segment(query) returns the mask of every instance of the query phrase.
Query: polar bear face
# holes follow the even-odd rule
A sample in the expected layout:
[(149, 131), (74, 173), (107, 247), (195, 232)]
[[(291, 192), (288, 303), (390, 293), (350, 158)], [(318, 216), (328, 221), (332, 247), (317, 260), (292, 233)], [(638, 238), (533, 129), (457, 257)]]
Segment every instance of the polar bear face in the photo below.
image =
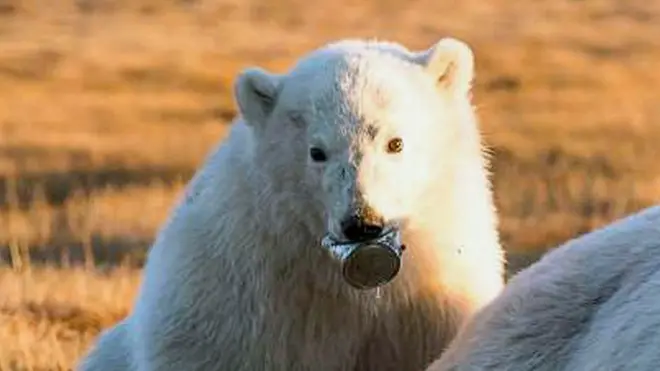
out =
[(453, 39), (444, 39), (426, 51), (411, 52), (396, 44), (359, 41), (344, 41), (327, 46), (308, 55), (286, 74), (276, 75), (257, 68), (248, 69), (241, 74), (236, 84), (237, 102), (246, 124), (252, 128), (255, 138), (254, 157), (261, 171), (270, 178), (274, 193), (296, 195), (296, 208), (304, 207), (310, 218), (323, 220), (327, 234), (338, 241), (361, 241), (374, 238), (393, 228), (397, 228), (415, 213), (425, 202), (434, 182), (450, 176), (453, 161), (452, 149), (464, 120), (461, 116), (469, 104), (468, 96), (472, 77), (473, 61), (472, 52), (466, 44)]

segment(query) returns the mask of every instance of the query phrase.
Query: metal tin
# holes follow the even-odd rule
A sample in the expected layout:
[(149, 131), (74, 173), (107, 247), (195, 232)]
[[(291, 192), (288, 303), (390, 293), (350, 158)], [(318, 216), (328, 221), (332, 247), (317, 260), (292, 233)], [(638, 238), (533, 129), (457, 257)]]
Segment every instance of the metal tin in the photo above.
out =
[(372, 289), (383, 285), (391, 281), (398, 273), (402, 264), (401, 259), (403, 249), (400, 239), (400, 234), (397, 230), (393, 230), (376, 239), (357, 243), (338, 243), (329, 236), (323, 237), (322, 246), (328, 250), (334, 258), (340, 262), (344, 279), (352, 286), (359, 289)]

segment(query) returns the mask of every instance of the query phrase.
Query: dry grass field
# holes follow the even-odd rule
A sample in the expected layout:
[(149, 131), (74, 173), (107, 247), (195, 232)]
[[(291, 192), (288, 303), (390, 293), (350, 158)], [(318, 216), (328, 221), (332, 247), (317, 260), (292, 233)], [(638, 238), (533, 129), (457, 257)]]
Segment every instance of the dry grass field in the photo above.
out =
[(139, 266), (156, 231), (183, 186), (212, 145), (221, 140), (235, 111), (230, 90), (238, 70), (255, 63), (282, 72), (299, 54), (331, 40), (344, 37), (375, 37), (400, 41), (413, 48), (425, 48), (445, 34), (461, 38), (473, 45), (477, 59), (475, 98), (486, 139), (494, 154), (494, 181), (503, 237), (514, 271), (558, 243), (660, 200), (660, 3), (640, 0), (437, 1), (369, 0), (279, 0), (0, 0), (0, 370), (70, 370), (98, 331), (127, 314), (140, 278)]

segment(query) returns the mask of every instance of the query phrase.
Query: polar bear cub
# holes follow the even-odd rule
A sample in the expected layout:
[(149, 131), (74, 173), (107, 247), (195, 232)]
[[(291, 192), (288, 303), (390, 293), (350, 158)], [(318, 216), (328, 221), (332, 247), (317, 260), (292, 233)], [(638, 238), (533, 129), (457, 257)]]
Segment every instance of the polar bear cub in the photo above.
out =
[[(81, 370), (217, 370), (414, 371), (424, 368), (441, 352), (464, 319), (497, 295), (503, 286), (503, 264), (491, 191), (477, 123), (469, 97), (474, 65), (472, 50), (461, 41), (445, 37), (427, 50), (411, 51), (396, 43), (368, 40), (341, 40), (305, 54), (287, 73), (275, 73), (256, 67), (246, 69), (236, 78), (235, 97), (240, 112), (227, 139), (212, 152), (189, 185), (186, 193), (159, 233), (149, 253), (140, 293), (131, 315), (115, 327), (105, 331), (81, 365)], [(324, 238), (339, 243), (369, 241), (394, 232), (400, 235), (402, 265), (391, 280), (374, 289), (360, 289), (348, 284), (338, 261), (320, 244)], [(354, 269), (381, 269), (375, 258)]]

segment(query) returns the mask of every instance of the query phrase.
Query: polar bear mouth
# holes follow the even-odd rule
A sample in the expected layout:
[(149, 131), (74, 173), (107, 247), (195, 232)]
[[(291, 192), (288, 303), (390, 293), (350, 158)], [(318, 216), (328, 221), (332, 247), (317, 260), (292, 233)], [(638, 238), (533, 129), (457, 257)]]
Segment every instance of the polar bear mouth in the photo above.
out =
[(340, 262), (343, 276), (345, 281), (356, 289), (367, 289), (379, 287), (393, 280), (400, 270), (403, 247), (398, 229), (390, 229), (377, 238), (363, 242), (341, 241), (328, 234), (322, 239), (321, 244), (330, 254), (336, 260)]
[(375, 243), (399, 238), (399, 233), (397, 228), (391, 227), (382, 232), (378, 237), (362, 241), (344, 240), (337, 238), (333, 233), (327, 233), (324, 237), (322, 241), (322, 245), (327, 248), (331, 245), (351, 245), (369, 243)]

